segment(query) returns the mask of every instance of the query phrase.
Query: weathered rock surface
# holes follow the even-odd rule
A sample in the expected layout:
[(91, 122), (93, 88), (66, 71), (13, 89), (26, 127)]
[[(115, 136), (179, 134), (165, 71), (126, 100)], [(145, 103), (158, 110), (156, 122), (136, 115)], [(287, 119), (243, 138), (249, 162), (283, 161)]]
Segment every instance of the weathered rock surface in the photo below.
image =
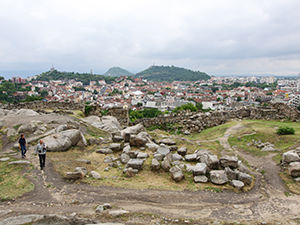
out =
[(293, 162), (289, 164), (288, 171), (289, 171), (289, 175), (295, 178), (300, 177), (300, 162)]
[(121, 163), (126, 164), (127, 164), (130, 159), (129, 155), (125, 153), (122, 153), (120, 157)]
[(91, 161), (86, 159), (76, 159), (77, 162), (88, 164), (91, 164)]
[(177, 151), (179, 155), (184, 156), (185, 156), (187, 152), (187, 148), (186, 147), (182, 147), (177, 150)]
[(109, 215), (113, 217), (117, 217), (122, 216), (129, 213), (129, 211), (123, 210), (110, 210), (109, 213)]
[(136, 135), (131, 135), (130, 140), (130, 145), (133, 146), (138, 147), (142, 147), (146, 145), (147, 141), (148, 140), (144, 138)]
[(3, 157), (5, 158), (0, 158), (0, 162), (4, 162), (9, 160), (11, 158), (7, 157)]
[(71, 129), (69, 130), (63, 131), (59, 133), (54, 134), (46, 137), (43, 139), (48, 148), (46, 149), (49, 151), (64, 151), (68, 150), (71, 146), (75, 146), (78, 142), (82, 140), (82, 136), (80, 131), (75, 129)]
[(109, 146), (109, 150), (110, 148), (113, 152), (117, 152), (122, 150), (123, 148), (122, 144), (120, 143), (111, 143)]
[(217, 169), (219, 165), (219, 161), (217, 156), (213, 154), (209, 153), (204, 152), (206, 153), (201, 153), (199, 154), (198, 152), (198, 160), (203, 163), (204, 163), (211, 169)]
[(161, 154), (161, 155), (165, 156), (170, 153), (170, 152), (169, 148), (161, 146), (160, 145), (156, 152), (157, 154)]
[(152, 159), (151, 168), (151, 170), (155, 171), (159, 171), (160, 169), (160, 163), (157, 159), (153, 158), (155, 159)]
[(146, 153), (144, 152), (140, 152), (137, 154), (137, 158), (140, 159), (145, 159), (149, 157), (150, 156)]
[(228, 179), (225, 171), (223, 170), (214, 170), (210, 171), (210, 179), (212, 183), (220, 185), (225, 184), (228, 182)]
[(138, 173), (138, 169), (134, 169), (130, 167), (126, 168), (123, 170), (123, 172), (125, 175), (125, 176), (129, 177), (133, 177), (134, 176)]
[(179, 166), (175, 166), (171, 168), (170, 171), (172, 179), (176, 182), (179, 182), (184, 179), (184, 175), (182, 171)]
[(95, 127), (111, 133), (113, 133), (120, 132), (122, 128), (116, 117), (111, 116), (105, 116), (101, 117), (101, 119), (97, 116), (90, 116), (83, 119), (82, 120), (91, 125)]
[(176, 145), (176, 142), (173, 140), (169, 138), (166, 138), (161, 140), (160, 139), (159, 144), (163, 144), (171, 146), (172, 145)]
[(121, 131), (121, 136), (123, 136), (124, 138), (125, 134), (126, 133), (127, 133), (131, 135), (136, 135), (141, 132), (144, 131), (145, 131), (145, 129), (143, 125), (141, 124), (136, 124), (138, 125), (131, 126), (126, 128)]
[(194, 176), (194, 182), (197, 183), (207, 183), (208, 182), (208, 178), (206, 176), (202, 175), (203, 176)]
[(298, 162), (300, 161), (300, 158), (298, 153), (296, 152), (298, 151), (293, 150), (283, 153), (283, 160), (285, 163)]
[(249, 185), (251, 184), (253, 179), (252, 176), (251, 176), (248, 174), (241, 172), (240, 171), (237, 175), (238, 180), (242, 181), (244, 184)]
[(157, 150), (159, 147), (160, 146), (154, 143), (146, 143), (146, 147), (151, 151), (153, 152), (157, 151)]
[(175, 154), (172, 154), (172, 161), (180, 161), (184, 158), (182, 156), (177, 153), (173, 153)]
[(130, 159), (127, 164), (128, 167), (132, 167), (134, 169), (141, 170), (143, 165), (144, 161), (143, 159)]
[(227, 156), (222, 156), (219, 161), (222, 167), (225, 168), (225, 167), (236, 168), (238, 167), (238, 158), (234, 156), (230, 156), (226, 155)]
[(230, 183), (232, 186), (238, 189), (242, 189), (244, 187), (244, 183), (242, 181), (236, 180), (232, 180)]
[(95, 171), (91, 171), (90, 173), (93, 178), (96, 179), (101, 179), (101, 175), (99, 173)]
[(96, 153), (105, 154), (111, 154), (114, 152), (110, 149), (103, 148), (105, 149), (100, 149), (96, 151)]
[(193, 153), (195, 154), (186, 154), (185, 156), (185, 160), (188, 162), (195, 162), (197, 159), (197, 154)]
[(26, 160), (19, 160), (17, 161), (13, 161), (8, 163), (8, 165), (30, 165), (30, 162)]
[(193, 168), (193, 170), (192, 171), (194, 176), (205, 175), (207, 171), (207, 165), (204, 163), (197, 163)]
[(165, 157), (161, 164), (162, 169), (167, 172), (169, 172), (169, 171), (171, 167), (171, 161), (166, 157)]

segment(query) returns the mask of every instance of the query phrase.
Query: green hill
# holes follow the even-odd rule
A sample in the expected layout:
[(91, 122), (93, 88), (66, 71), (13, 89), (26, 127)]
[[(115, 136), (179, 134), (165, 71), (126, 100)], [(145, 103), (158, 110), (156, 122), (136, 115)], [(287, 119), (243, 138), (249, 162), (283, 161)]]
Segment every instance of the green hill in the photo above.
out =
[(113, 67), (111, 68), (103, 75), (115, 77), (124, 76), (130, 76), (134, 75), (130, 72), (122, 68), (118, 67)]
[(92, 74), (88, 73), (81, 73), (67, 72), (63, 72), (55, 70), (54, 70), (52, 71), (45, 72), (37, 76), (36, 80), (46, 81), (53, 80), (70, 80), (75, 79), (73, 80), (81, 81), (84, 85), (88, 85), (90, 81), (95, 81), (104, 80), (107, 82), (105, 83), (110, 83), (116, 79), (113, 77), (101, 75)]
[(152, 66), (147, 69), (143, 71), (136, 74), (137, 77), (142, 77), (149, 80), (158, 81), (189, 81), (206, 80), (211, 79), (209, 75), (203, 72), (197, 71), (193, 71), (188, 69), (172, 66)]

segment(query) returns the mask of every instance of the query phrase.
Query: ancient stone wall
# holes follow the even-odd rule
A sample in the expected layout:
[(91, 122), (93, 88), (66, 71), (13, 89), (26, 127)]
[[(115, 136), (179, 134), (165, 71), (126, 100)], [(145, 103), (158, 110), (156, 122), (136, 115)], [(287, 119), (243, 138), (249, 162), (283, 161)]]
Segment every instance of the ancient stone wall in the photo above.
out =
[[(85, 104), (77, 103), (64, 102), (48, 101), (50, 102), (44, 101), (35, 101), (31, 102), (25, 102), (14, 104), (9, 104), (1, 105), (2, 108), (9, 109), (9, 110), (16, 109), (31, 109), (37, 111), (42, 111), (48, 109), (55, 110), (53, 111), (60, 112), (58, 111), (66, 112), (72, 110), (79, 110), (83, 112), (84, 112)], [(109, 108), (105, 109), (98, 105), (93, 105), (92, 110), (89, 115), (96, 115), (101, 117), (103, 115), (110, 115), (116, 117), (122, 125), (128, 125), (129, 120), (128, 117), (128, 110), (121, 107), (117, 107)]]
[(187, 130), (191, 132), (199, 132), (206, 128), (215, 126), (220, 125), (232, 119), (249, 119), (272, 120), (284, 120), (297, 121), (300, 119), (300, 115), (297, 110), (286, 105), (281, 103), (277, 103), (268, 107), (243, 107), (238, 109), (223, 111), (215, 111), (203, 113), (181, 112), (178, 114), (163, 115), (159, 117), (153, 118), (147, 118), (136, 120), (133, 124), (142, 123), (145, 127), (158, 126), (165, 126), (169, 123), (176, 124), (184, 131)]

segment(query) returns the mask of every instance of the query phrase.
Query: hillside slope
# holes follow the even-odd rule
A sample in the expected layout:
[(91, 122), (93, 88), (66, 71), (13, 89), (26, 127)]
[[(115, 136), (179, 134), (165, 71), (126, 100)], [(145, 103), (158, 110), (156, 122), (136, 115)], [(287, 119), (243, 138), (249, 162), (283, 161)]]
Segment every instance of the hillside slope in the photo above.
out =
[(36, 80), (46, 81), (53, 80), (70, 80), (75, 79), (73, 80), (81, 81), (84, 85), (88, 85), (90, 81), (95, 81), (104, 80), (108, 83), (111, 83), (115, 78), (108, 76), (91, 74), (89, 73), (81, 73), (67, 72), (63, 72), (55, 70), (51, 71), (45, 72), (36, 77)]
[(107, 76), (117, 77), (122, 76), (131, 76), (134, 74), (122, 68), (118, 67), (113, 67), (111, 68), (106, 72), (105, 73), (104, 75)]
[(172, 66), (152, 66), (147, 69), (143, 71), (136, 74), (137, 77), (142, 77), (149, 80), (158, 81), (189, 81), (206, 80), (210, 78), (211, 77), (207, 74), (203, 72), (197, 71), (193, 71), (188, 69)]

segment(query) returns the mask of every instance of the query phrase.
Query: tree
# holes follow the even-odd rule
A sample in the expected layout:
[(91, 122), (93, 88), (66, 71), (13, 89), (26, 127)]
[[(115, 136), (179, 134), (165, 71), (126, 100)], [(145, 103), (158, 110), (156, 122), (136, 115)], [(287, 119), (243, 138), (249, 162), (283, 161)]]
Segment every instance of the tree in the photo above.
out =
[(2, 76), (0, 76), (0, 81), (6, 79)]
[(42, 90), (40, 93), (41, 97), (43, 97), (43, 98), (47, 96), (48, 96), (48, 92), (46, 90)]
[(239, 96), (237, 98), (238, 103), (239, 102), (243, 99)]

